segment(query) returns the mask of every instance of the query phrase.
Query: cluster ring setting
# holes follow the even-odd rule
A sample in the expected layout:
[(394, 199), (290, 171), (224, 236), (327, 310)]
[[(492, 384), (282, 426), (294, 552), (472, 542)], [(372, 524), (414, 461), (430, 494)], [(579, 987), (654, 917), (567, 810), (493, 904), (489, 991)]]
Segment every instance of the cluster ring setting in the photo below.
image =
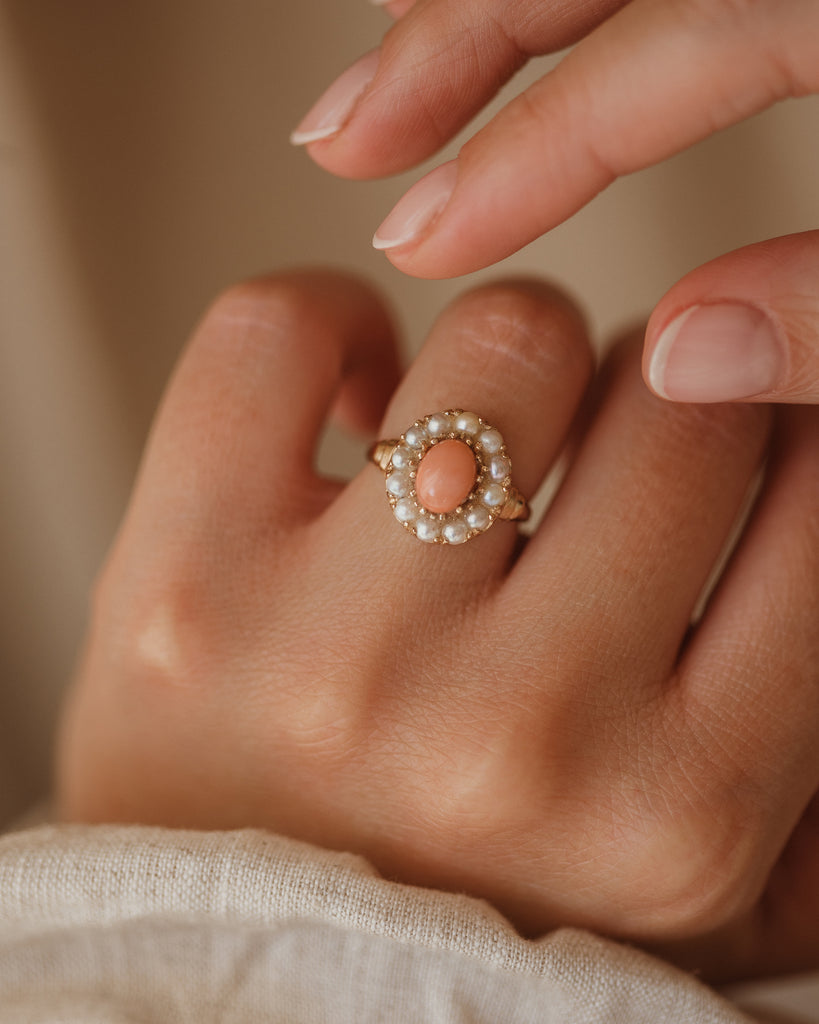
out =
[(377, 441), (370, 450), (369, 457), (385, 474), (386, 493), (394, 516), (405, 529), (423, 542), (450, 545), (459, 545), (489, 529), (497, 519), (524, 520), (530, 515), (527, 501), (511, 483), (511, 462), (501, 432), (474, 413), (460, 409), (448, 409), (416, 420), (399, 438)]

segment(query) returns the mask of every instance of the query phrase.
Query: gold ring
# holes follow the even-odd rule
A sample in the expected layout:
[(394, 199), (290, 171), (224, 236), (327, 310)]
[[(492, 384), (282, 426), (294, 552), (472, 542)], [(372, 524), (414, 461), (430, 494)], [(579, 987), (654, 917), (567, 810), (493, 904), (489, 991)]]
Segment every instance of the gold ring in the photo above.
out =
[(498, 519), (526, 521), (530, 507), (522, 494), (511, 483), (511, 462), (500, 432), (474, 413), (458, 409), (451, 409), (429, 415), (416, 421), (398, 439), (378, 440), (369, 450), (369, 459), (385, 473), (387, 497), (395, 517), (403, 527), (424, 542), (458, 545), (484, 532)]

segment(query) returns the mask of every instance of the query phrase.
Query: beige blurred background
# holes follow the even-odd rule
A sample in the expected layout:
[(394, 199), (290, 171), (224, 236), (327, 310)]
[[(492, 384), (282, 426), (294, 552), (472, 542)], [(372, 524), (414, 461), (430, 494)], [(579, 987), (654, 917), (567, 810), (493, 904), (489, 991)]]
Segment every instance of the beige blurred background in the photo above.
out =
[[(288, 132), (337, 72), (380, 39), (386, 15), (363, 0), (147, 0), (135, 5), (96, 0), (0, 0), (0, 509), (0, 819), (16, 813), (47, 787), (50, 738), (58, 702), (81, 638), (89, 585), (116, 527), (155, 404), (182, 342), (210, 297), (235, 279), (288, 264), (322, 262), (358, 269), (386, 288), (406, 329), (409, 352), (450, 295), (486, 273), (458, 282), (422, 282), (403, 277), (369, 247), (372, 230), (418, 172), (384, 182), (354, 183), (332, 179), (287, 143)], [(673, 280), (706, 258), (756, 239), (815, 226), (819, 220), (817, 100), (790, 103), (719, 136), (664, 165), (618, 183), (580, 214), (494, 271), (539, 272), (563, 283), (584, 301), (598, 336), (645, 314)], [(351, 470), (363, 459), (357, 445), (336, 437), (322, 456)], [(514, 83), (514, 90), (544, 68), (540, 63)]]

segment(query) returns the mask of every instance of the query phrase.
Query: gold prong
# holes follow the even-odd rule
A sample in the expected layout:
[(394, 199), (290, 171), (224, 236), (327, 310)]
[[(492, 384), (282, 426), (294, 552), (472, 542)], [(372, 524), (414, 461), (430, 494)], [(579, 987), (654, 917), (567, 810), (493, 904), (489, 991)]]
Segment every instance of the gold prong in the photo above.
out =
[(523, 522), (529, 518), (530, 512), (528, 503), (522, 494), (515, 488), (511, 488), (497, 518), (505, 520), (515, 520)]
[(399, 442), (393, 439), (376, 441), (368, 450), (368, 458), (380, 469), (384, 472), (386, 472), (393, 453)]

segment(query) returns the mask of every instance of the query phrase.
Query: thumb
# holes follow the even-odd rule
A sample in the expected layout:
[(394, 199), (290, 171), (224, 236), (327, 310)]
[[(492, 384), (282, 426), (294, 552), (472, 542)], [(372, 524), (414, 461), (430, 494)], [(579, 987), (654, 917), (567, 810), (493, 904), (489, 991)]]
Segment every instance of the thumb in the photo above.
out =
[(645, 379), (656, 395), (673, 401), (703, 403), (747, 400), (798, 403), (819, 403), (819, 231), (810, 231), (758, 243), (726, 254), (694, 270), (672, 287), (655, 309), (648, 323), (643, 365)]

